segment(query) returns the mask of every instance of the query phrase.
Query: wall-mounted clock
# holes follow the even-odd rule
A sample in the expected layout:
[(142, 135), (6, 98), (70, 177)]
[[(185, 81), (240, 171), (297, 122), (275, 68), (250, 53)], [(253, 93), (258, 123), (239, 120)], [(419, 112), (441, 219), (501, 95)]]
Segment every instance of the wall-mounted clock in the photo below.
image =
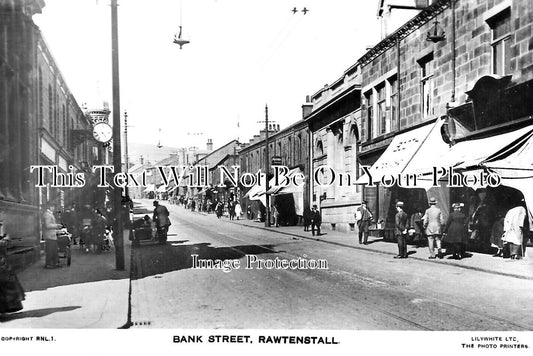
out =
[(100, 142), (105, 143), (110, 141), (112, 137), (113, 133), (112, 127), (108, 124), (104, 122), (101, 122), (94, 125), (93, 130), (93, 135), (94, 139)]

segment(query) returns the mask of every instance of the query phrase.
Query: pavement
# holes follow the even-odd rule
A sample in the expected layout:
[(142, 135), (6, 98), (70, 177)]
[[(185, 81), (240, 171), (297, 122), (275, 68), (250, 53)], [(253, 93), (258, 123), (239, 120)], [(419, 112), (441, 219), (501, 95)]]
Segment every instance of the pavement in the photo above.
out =
[[(467, 257), (460, 260), (451, 259), (450, 254), (441, 259), (427, 259), (430, 256), (428, 247), (422, 247), (418, 248), (413, 245), (408, 245), (408, 253), (409, 257), (429, 263), (433, 263), (451, 265), (460, 268), (523, 279), (533, 280), (533, 248), (526, 248), (526, 253), (524, 258), (520, 260), (505, 259), (500, 257), (492, 257), (492, 254), (479, 253), (467, 251)], [(398, 254), (397, 244), (394, 242), (385, 241), (381, 238), (373, 236), (369, 236), (367, 245), (359, 244), (358, 237), (355, 232), (344, 232), (329, 230), (321, 230), (322, 236), (312, 236), (311, 231), (305, 232), (302, 226), (293, 226), (265, 227), (265, 223), (247, 219), (231, 220), (225, 216), (220, 219), (230, 223), (244, 225), (253, 228), (266, 230), (281, 234), (285, 234), (294, 238), (300, 238), (318, 241), (353, 249), (389, 255), (392, 257)], [(197, 212), (198, 214), (212, 215), (215, 220), (217, 215), (203, 212)]]
[(127, 324), (129, 300), (131, 244), (128, 239), (128, 230), (124, 235), (124, 242), (125, 266), (124, 270), (117, 270), (115, 260), (115, 249), (97, 254), (88, 253), (77, 245), (71, 246), (72, 262), (70, 266), (66, 266), (65, 258), (60, 260), (64, 267), (55, 269), (44, 269), (44, 253), (39, 260), (21, 271), (17, 275), (26, 293), (26, 298), (23, 303), (24, 309), (19, 312), (0, 316), (0, 328), (50, 328), (59, 329), (68, 328), (72, 329), (91, 328), (119, 328)]

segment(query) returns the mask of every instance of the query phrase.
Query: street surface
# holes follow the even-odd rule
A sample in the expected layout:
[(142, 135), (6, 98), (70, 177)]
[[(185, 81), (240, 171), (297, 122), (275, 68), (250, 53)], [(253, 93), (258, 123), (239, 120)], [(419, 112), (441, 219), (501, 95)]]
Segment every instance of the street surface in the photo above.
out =
[[(151, 328), (264, 329), (274, 328), (293, 329), (403, 330), (533, 330), (533, 281), (460, 268), (454, 266), (414, 259), (396, 260), (387, 254), (361, 250), (272, 232), (245, 226), (239, 222), (191, 211), (163, 202), (169, 210), (172, 223), (166, 247), (148, 242), (132, 249), (129, 324), (133, 328)], [(245, 269), (246, 255), (256, 255), (258, 259), (326, 259), (328, 270), (310, 269)], [(198, 255), (198, 259), (239, 259), (242, 266), (227, 273), (219, 269), (192, 269), (192, 255)], [(151, 211), (150, 201), (144, 200), (146, 211)]]

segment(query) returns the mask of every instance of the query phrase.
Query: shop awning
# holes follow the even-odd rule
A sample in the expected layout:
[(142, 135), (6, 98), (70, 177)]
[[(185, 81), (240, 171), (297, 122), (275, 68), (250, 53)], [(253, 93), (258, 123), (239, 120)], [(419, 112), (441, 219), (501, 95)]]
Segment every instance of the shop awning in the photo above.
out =
[(485, 138), (460, 142), (453, 146), (436, 160), (441, 167), (454, 167), (460, 169), (476, 168), (485, 161), (496, 155), (496, 157), (510, 148), (514, 147), (530, 137), (533, 132), (533, 125), (514, 131)]
[(167, 186), (165, 185), (160, 185), (157, 189), (156, 191), (159, 192), (166, 192), (167, 190)]
[[(443, 142), (440, 136), (440, 126), (442, 126), (442, 120), (439, 120), (435, 123), (431, 123), (418, 128), (395, 136), (385, 151), (373, 165), (369, 170), (374, 182), (379, 181), (385, 175), (397, 175), (403, 172), (407, 165), (408, 165), (432, 132), (437, 132), (439, 136), (440, 141)], [(355, 182), (358, 184), (364, 184), (368, 183), (368, 177), (364, 174)]]
[(525, 201), (528, 208), (528, 213), (530, 230), (533, 230), (533, 130), (528, 134), (524, 135), (507, 146), (484, 160), (480, 165), (499, 175), (503, 185), (516, 189), (522, 192)]
[(261, 185), (257, 184), (253, 186), (248, 190), (248, 192), (242, 197), (246, 198), (246, 197), (250, 200), (260, 200), (264, 206), (266, 206), (266, 202), (265, 187)]
[(292, 183), (294, 176), (298, 174), (302, 174), (302, 171), (298, 167), (290, 170), (286, 175), (290, 180), (290, 183), (286, 186), (279, 185), (275, 185), (275, 181), (273, 177), (269, 182), (269, 187), (268, 193), (273, 195), (282, 194), (286, 194), (303, 192), (304, 185), (303, 181), (301, 185), (297, 186)]

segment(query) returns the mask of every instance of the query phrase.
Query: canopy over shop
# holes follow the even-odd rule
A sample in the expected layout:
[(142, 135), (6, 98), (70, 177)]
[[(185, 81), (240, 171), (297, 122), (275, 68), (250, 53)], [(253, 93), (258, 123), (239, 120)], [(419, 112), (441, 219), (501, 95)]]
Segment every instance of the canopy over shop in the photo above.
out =
[[(302, 174), (302, 170), (298, 167), (291, 169), (285, 174), (289, 179), (289, 183), (285, 185), (280, 183), (276, 185), (275, 178), (270, 179), (268, 186), (269, 186), (268, 193), (273, 197), (272, 202), (277, 208), (280, 215), (280, 220), (284, 223), (292, 225), (297, 223), (298, 216), (303, 216), (304, 204), (304, 182), (294, 185), (293, 178), (298, 174)], [(266, 188), (264, 185), (256, 184), (250, 188), (246, 194), (242, 197), (252, 201), (261, 202), (262, 207), (259, 207), (262, 212), (266, 203)]]

